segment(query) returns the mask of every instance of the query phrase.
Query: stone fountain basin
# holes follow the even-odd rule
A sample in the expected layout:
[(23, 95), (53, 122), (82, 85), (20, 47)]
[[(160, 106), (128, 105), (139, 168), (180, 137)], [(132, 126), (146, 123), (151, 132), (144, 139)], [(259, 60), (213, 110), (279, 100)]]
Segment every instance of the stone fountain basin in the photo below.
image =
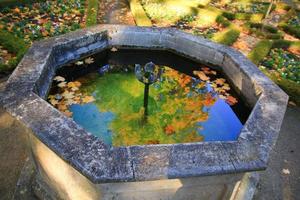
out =
[[(75, 176), (74, 188), (78, 187), (87, 188), (85, 191), (96, 195), (92, 188), (96, 184), (116, 182), (128, 182), (183, 178), (248, 172), (266, 169), (270, 152), (276, 142), (286, 108), (288, 97), (283, 91), (263, 74), (256, 66), (240, 53), (233, 49), (171, 28), (156, 28), (134, 27), (115, 25), (100, 25), (61, 36), (34, 43), (11, 76), (8, 81), (5, 89), (1, 93), (0, 98), (1, 106), (26, 127), (25, 131), (28, 135), (33, 159), (39, 174), (50, 182), (56, 181), (53, 187), (62, 192), (66, 186)], [(151, 145), (120, 147), (108, 147), (101, 140), (85, 131), (70, 118), (65, 116), (45, 101), (57, 68), (65, 64), (113, 47), (122, 48), (156, 49), (169, 51), (208, 65), (220, 66), (232, 84), (246, 101), (253, 109), (241, 132), (237, 141), (227, 142), (207, 142), (161, 145)]]

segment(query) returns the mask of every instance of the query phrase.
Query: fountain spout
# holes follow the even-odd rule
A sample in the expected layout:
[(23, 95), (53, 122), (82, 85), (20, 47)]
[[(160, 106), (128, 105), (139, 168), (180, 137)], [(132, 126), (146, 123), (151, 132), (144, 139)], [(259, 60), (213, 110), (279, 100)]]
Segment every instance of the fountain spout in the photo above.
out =
[(138, 80), (141, 82), (145, 85), (144, 92), (144, 117), (145, 121), (147, 119), (148, 111), (148, 106), (149, 90), (149, 86), (159, 80), (160, 77), (162, 73), (162, 68), (152, 62), (148, 62), (150, 63), (146, 63), (144, 67), (138, 64), (135, 65), (135, 74)]

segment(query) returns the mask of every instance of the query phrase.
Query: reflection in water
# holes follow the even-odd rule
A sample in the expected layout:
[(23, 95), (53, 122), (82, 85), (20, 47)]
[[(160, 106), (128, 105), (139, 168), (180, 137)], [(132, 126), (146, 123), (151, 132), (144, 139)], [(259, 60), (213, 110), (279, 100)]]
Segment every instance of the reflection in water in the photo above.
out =
[(238, 136), (242, 126), (240, 121), (227, 103), (217, 95), (209, 84), (205, 82), (182, 73), (168, 67), (164, 67), (164, 72), (159, 82), (153, 84), (150, 90), (149, 99), (149, 115), (147, 123), (142, 123), (143, 113), (143, 102), (144, 86), (135, 77), (132, 67), (129, 66), (124, 70), (118, 66), (105, 66), (106, 70), (100, 76), (95, 73), (91, 73), (81, 78), (82, 85), (80, 91), (89, 95), (93, 95), (96, 101), (86, 104), (74, 104), (70, 106), (70, 110), (73, 114), (73, 119), (88, 131), (102, 139), (107, 144), (111, 144), (115, 146), (119, 146), (143, 144), (165, 144), (204, 141), (214, 141), (235, 140)]

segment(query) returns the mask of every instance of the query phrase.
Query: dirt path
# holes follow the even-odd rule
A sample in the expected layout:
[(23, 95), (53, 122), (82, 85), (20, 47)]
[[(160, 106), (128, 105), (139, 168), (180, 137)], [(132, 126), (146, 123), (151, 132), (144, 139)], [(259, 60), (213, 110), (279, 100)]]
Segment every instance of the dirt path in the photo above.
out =
[(127, 0), (99, 0), (98, 19), (98, 23), (103, 24), (118, 24), (135, 25), (134, 19), (131, 13)]
[(260, 181), (254, 200), (295, 200), (299, 199), (300, 195), (300, 130), (300, 107), (288, 107), (281, 130), (277, 143), (274, 150), (271, 155), (268, 169), (261, 174)]

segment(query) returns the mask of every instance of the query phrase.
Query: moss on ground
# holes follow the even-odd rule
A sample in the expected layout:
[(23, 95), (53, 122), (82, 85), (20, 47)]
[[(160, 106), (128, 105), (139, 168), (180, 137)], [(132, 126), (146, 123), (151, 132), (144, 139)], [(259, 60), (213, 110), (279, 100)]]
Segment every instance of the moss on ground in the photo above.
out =
[(258, 42), (252, 50), (248, 55), (248, 57), (251, 61), (257, 65), (258, 65), (260, 61), (267, 56), (269, 52), (272, 47), (272, 41), (268, 40), (263, 40), (259, 42)]
[(15, 58), (10, 60), (8, 63), (9, 64), (0, 64), (0, 73), (3, 72), (10, 71), (14, 69), (22, 58), (23, 56), (26, 52), (28, 48), (28, 46), (24, 41), (24, 40), (15, 36), (11, 33), (7, 31), (3, 30), (0, 30), (0, 45), (4, 47), (6, 49), (11, 53), (15, 55)]
[(215, 34), (214, 35), (212, 39), (213, 41), (226, 45), (230, 46), (231, 45), (237, 40), (240, 34), (240, 31), (236, 28), (232, 26), (230, 26), (222, 31)]
[(87, 1), (87, 5), (86, 22), (86, 26), (90, 26), (95, 25), (97, 24), (97, 20), (98, 6), (98, 2), (100, 1), (96, 0), (89, 0)]
[(297, 84), (296, 82), (281, 78), (281, 77), (276, 76), (276, 74), (272, 73), (269, 71), (265, 69), (260, 69), (272, 80), (283, 90), (289, 95), (291, 101), (293, 101), (298, 105), (300, 105), (300, 84)]

